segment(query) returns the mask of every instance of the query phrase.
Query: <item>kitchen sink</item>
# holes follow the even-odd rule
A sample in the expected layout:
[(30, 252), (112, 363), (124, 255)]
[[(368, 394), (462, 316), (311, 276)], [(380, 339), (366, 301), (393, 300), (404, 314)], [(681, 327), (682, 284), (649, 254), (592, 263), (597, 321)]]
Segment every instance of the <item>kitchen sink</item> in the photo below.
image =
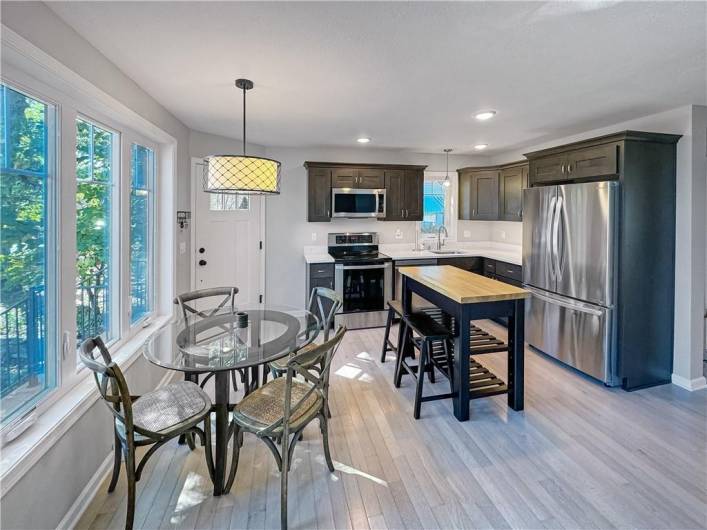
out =
[(441, 255), (453, 255), (466, 254), (466, 252), (461, 250), (456, 250), (448, 249), (446, 250), (430, 250), (431, 253)]

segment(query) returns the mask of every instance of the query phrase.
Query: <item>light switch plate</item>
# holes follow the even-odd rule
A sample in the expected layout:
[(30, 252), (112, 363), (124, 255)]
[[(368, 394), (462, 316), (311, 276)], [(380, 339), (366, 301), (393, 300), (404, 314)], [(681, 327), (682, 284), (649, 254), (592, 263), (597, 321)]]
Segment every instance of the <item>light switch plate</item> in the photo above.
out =
[(403, 239), (403, 234), (401, 230), (400, 229), (396, 229), (395, 234), (395, 239)]
[(179, 253), (181, 254), (185, 254), (187, 249), (187, 247), (186, 242), (180, 242), (179, 245)]
[(470, 238), (471, 236), (471, 232), (468, 230), (464, 230), (463, 233), (463, 237), (466, 238)]
[(317, 234), (316, 232), (312, 232), (311, 235), (311, 241), (316, 241), (317, 239)]
[(506, 238), (506, 232), (503, 230), (501, 230), (500, 233), (500, 238), (503, 240), (507, 239)]

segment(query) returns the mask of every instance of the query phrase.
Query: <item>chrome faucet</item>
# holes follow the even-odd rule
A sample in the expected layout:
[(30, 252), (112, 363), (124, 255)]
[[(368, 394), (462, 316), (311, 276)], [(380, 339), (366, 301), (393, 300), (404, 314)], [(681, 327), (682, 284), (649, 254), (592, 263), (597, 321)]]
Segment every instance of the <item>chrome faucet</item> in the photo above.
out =
[(441, 250), (444, 243), (443, 243), (441, 235), (442, 231), (444, 231), (445, 238), (448, 238), (449, 236), (448, 232), (445, 226), (441, 225), (438, 230), (437, 246), (437, 250)]

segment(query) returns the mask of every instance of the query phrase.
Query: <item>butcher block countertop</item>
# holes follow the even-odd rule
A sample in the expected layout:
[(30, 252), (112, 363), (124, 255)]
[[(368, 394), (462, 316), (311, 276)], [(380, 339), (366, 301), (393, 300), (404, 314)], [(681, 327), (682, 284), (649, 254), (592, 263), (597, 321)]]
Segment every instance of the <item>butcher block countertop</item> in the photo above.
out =
[(448, 265), (439, 266), (419, 266), (403, 267), (399, 269), (400, 274), (408, 277), (432, 289), (456, 302), (461, 304), (498, 301), (529, 298), (529, 291)]

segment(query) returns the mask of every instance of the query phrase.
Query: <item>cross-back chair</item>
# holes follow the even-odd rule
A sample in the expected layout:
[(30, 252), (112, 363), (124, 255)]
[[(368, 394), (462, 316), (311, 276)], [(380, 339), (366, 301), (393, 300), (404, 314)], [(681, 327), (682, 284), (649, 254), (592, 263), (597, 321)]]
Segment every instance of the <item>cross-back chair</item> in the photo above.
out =
[[(218, 287), (192, 291), (180, 294), (174, 300), (174, 304), (180, 307), (185, 324), (191, 320), (192, 322), (197, 318), (207, 318), (215, 315), (225, 309), (235, 312), (235, 297), (240, 290), (236, 287)], [(212, 372), (207, 373), (206, 377), (199, 383), (199, 376), (202, 374), (191, 372), (193, 373), (185, 373), (185, 380), (190, 380), (198, 384), (203, 388), (208, 380), (215, 374)], [(209, 298), (214, 298), (216, 306), (201, 310), (197, 308), (195, 302), (203, 301)], [(238, 390), (235, 371), (231, 371), (231, 378), (234, 391)], [(241, 378), (243, 382), (244, 375), (241, 372)]]
[[(342, 297), (333, 290), (323, 287), (314, 287), (311, 292), (308, 303), (308, 311), (312, 313), (318, 317), (320, 324), (319, 330), (323, 331), (323, 340), (327, 342), (336, 315), (343, 303)], [(274, 378), (283, 375), (286, 371), (289, 357), (284, 358), (270, 363), (270, 369)], [(302, 352), (317, 346), (317, 343), (309, 343), (301, 349), (294, 352), (291, 355)]]
[[(114, 491), (119, 477), (121, 461), (125, 462), (128, 486), (126, 530), (132, 529), (135, 509), (136, 485), (147, 461), (160, 447), (173, 438), (187, 434), (191, 436), (197, 435), (205, 449), (207, 463), (211, 463), (211, 447), (209, 417), (212, 405), (209, 397), (197, 384), (187, 381), (180, 381), (152, 391), (141, 396), (131, 395), (122, 371), (112, 358), (101, 337), (84, 340), (80, 348), (79, 355), (85, 366), (92, 371), (100, 394), (114, 417), (114, 466), (108, 492)], [(136, 447), (151, 446), (136, 465)], [(197, 426), (204, 422), (204, 430)], [(213, 469), (209, 468), (209, 472), (213, 477)]]
[[(329, 471), (334, 471), (328, 440), (328, 410), (329, 378), (331, 362), (347, 329), (341, 325), (332, 338), (305, 350), (300, 350), (288, 359), (285, 375), (272, 380), (247, 396), (234, 408), (232, 421), (233, 433), (233, 463), (226, 490), (230, 489), (236, 474), (243, 432), (251, 432), (265, 443), (274, 456), (281, 475), (281, 529), (287, 529), (287, 478), (294, 449), (304, 428), (314, 419), (319, 419), (325, 458)], [(321, 371), (315, 372), (310, 369), (314, 365), (321, 365)], [(281, 450), (277, 449), (276, 440), (281, 440)]]

